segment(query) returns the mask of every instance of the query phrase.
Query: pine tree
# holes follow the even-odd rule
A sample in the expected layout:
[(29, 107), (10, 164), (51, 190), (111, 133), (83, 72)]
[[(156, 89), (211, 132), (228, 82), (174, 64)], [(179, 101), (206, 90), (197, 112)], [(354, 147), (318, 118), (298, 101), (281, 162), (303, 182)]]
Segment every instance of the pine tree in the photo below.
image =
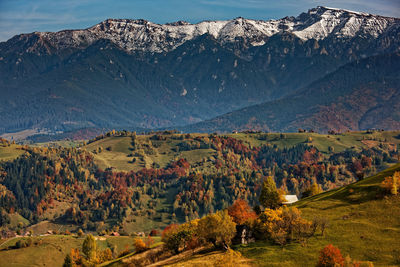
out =
[(97, 247), (95, 239), (93, 236), (94, 235), (89, 234), (85, 239), (82, 246), (82, 251), (85, 255), (89, 261), (93, 262), (96, 258), (96, 253)]
[(72, 264), (72, 262), (70, 254), (67, 254), (64, 261), (63, 266), (64, 267), (70, 267), (74, 266)]
[(281, 197), (279, 191), (277, 190), (275, 182), (272, 176), (268, 176), (263, 183), (261, 193), (259, 198), (260, 204), (264, 206), (264, 208), (268, 208), (273, 209), (278, 208), (281, 203)]
[(322, 191), (322, 190), (318, 183), (313, 183), (311, 187), (311, 196), (313, 196), (321, 193)]

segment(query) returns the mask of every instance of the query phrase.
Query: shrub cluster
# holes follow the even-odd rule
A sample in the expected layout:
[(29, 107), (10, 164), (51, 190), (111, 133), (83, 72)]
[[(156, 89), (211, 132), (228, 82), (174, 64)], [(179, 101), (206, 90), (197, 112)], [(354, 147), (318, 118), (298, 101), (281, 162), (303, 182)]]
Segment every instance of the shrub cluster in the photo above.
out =
[(301, 213), (296, 207), (281, 207), (277, 209), (265, 209), (263, 213), (260, 214), (257, 224), (258, 233), (264, 234), (264, 238), (271, 240), (275, 243), (282, 246), (293, 241), (297, 241), (304, 245), (309, 238), (315, 235), (316, 231), (320, 229), (322, 234), (323, 233), (327, 224), (326, 220), (317, 218), (312, 221), (307, 220), (301, 217)]
[(210, 214), (200, 219), (197, 219), (181, 225), (172, 224), (163, 230), (162, 239), (168, 249), (178, 253), (183, 250), (188, 249), (192, 249), (201, 245), (208, 244), (212, 244), (217, 248), (223, 248), (228, 249), (232, 240), (236, 233), (236, 224), (229, 215), (227, 210), (219, 211), (213, 214)]

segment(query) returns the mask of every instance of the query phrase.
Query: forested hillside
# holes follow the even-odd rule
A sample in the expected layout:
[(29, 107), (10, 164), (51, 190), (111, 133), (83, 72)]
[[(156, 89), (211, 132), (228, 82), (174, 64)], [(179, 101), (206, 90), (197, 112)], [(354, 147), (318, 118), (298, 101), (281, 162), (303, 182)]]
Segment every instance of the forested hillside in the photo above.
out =
[[(172, 222), (180, 222), (197, 218), (214, 211), (226, 208), (239, 198), (245, 199), (252, 205), (258, 205), (258, 196), (262, 182), (268, 176), (273, 176), (277, 185), (282, 191), (302, 197), (348, 184), (361, 179), (399, 160), (398, 147), (400, 141), (398, 132), (367, 132), (326, 135), (309, 133), (287, 134), (247, 133), (223, 135), (176, 134), (172, 132), (161, 132), (148, 135), (114, 131), (92, 140), (78, 148), (20, 146), (18, 150), (24, 154), (13, 160), (1, 163), (2, 217), (3, 226), (7, 226), (8, 217), (16, 212), (33, 223), (48, 219), (58, 223), (68, 223), (88, 230), (100, 232), (116, 226), (124, 232), (161, 228)], [(4, 141), (2, 150), (16, 146)]]
[(245, 130), (280, 131), (295, 131), (299, 128), (312, 129), (318, 132), (357, 130), (363, 130), (375, 128), (384, 129), (398, 129), (400, 125), (400, 108), (398, 99), (400, 98), (400, 54), (387, 54), (355, 61), (343, 66), (336, 71), (292, 94), (279, 100), (264, 103), (229, 113), (210, 120), (181, 128), (187, 131), (204, 132), (216, 131), (225, 132)]

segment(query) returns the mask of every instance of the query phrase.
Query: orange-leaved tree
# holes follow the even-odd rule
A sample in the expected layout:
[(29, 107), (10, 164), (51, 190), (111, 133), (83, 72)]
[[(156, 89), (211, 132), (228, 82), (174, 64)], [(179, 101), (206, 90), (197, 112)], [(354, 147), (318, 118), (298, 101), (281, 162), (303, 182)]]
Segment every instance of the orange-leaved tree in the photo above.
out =
[(145, 243), (141, 238), (136, 238), (134, 241), (135, 252), (136, 251), (138, 253), (142, 252), (146, 250), (147, 250), (148, 246)]
[(329, 244), (320, 251), (319, 259), (317, 265), (317, 267), (329, 267), (344, 266), (344, 259), (341, 253), (339, 248), (336, 247), (331, 244)]
[(228, 210), (228, 214), (232, 217), (233, 221), (237, 224), (242, 225), (249, 221), (256, 219), (257, 217), (256, 213), (255, 213), (245, 200), (241, 199), (237, 199), (233, 204)]
[(385, 189), (387, 191), (394, 195), (397, 195), (398, 191), (398, 188), (400, 184), (400, 171), (396, 171), (392, 176), (385, 177), (384, 181), (381, 183), (381, 187)]

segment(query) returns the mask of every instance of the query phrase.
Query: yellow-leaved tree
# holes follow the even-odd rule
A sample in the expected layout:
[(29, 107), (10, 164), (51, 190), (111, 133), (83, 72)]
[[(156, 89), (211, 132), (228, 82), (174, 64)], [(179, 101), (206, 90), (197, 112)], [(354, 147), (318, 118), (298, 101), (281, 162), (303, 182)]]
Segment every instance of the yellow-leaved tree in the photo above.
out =
[(222, 210), (224, 211), (219, 211), (213, 214), (208, 215), (199, 220), (198, 225), (198, 233), (199, 237), (207, 242), (212, 243), (216, 247), (222, 247), (228, 249), (230, 245), (232, 240), (236, 233), (236, 224), (233, 220), (229, 215), (227, 210)]
[(397, 195), (398, 193), (398, 187), (400, 184), (400, 171), (396, 171), (392, 176), (385, 177), (384, 181), (381, 183), (381, 187), (385, 189), (386, 191), (391, 193), (393, 195)]

